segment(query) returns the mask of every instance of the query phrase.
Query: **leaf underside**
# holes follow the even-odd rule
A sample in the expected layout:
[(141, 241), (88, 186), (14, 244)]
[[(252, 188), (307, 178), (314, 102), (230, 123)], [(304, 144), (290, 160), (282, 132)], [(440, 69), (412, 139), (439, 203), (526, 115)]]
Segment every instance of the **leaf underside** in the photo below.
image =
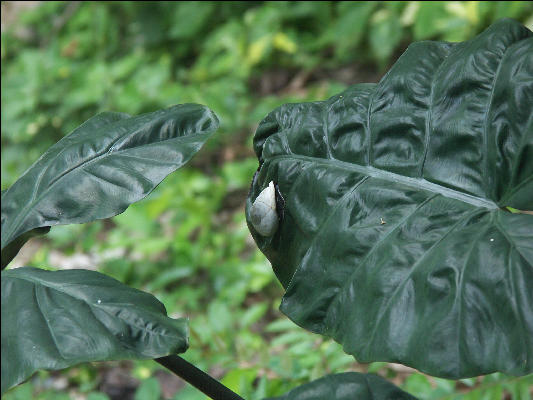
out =
[[(206, 107), (195, 104), (183, 104), (155, 112), (132, 117), (126, 114), (106, 112), (91, 118), (48, 150), (7, 190), (2, 192), (1, 211), (1, 245), (3, 249), (26, 232), (36, 228), (62, 224), (83, 223), (116, 215), (122, 212), (131, 204), (144, 198), (169, 174), (188, 162), (218, 127), (218, 118)], [(11, 260), (3, 257), (2, 268)], [(8, 252), (16, 254), (20, 247)]]
[(372, 400), (376, 399), (383, 400), (416, 400), (416, 398), (403, 391), (379, 376), (372, 374), (365, 374), (352, 372), (330, 375), (300, 386), (281, 396), (265, 400), (322, 400), (326, 399), (333, 400)]
[[(435, 376), (457, 379), (499, 371), (518, 376), (533, 372), (533, 215), (509, 213), (504, 207), (533, 211), (533, 39), (530, 31), (513, 20), (501, 20), (471, 41), (460, 43), (420, 42), (410, 46), (379, 84), (359, 84), (324, 102), (288, 104), (273, 111), (260, 123), (253, 142), (260, 164), (247, 200), (247, 226), (286, 290), (280, 309), (299, 326), (335, 339), (361, 362), (384, 361), (401, 363)], [(284, 216), (274, 237), (261, 237), (250, 224), (249, 211), (252, 202), (271, 180), (277, 184), (285, 201)]]
[(94, 361), (154, 358), (184, 352), (188, 345), (187, 319), (172, 319), (168, 317), (164, 306), (153, 295), (131, 288), (98, 272), (83, 270), (47, 271), (40, 269), (25, 267), (1, 272), (1, 364), (1, 393), (24, 381), (39, 369), (58, 370), (84, 362)]

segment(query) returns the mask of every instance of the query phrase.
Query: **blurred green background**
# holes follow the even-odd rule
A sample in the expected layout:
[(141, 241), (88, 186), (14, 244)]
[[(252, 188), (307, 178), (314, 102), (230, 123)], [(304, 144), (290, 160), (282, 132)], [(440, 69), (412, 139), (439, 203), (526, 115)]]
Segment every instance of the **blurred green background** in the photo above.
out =
[[(340, 345), (299, 329), (277, 310), (283, 290), (247, 231), (243, 210), (247, 191), (257, 164), (252, 151), (252, 135), (257, 124), (271, 109), (286, 102), (322, 100), (357, 82), (376, 82), (413, 40), (465, 41), (501, 17), (512, 17), (533, 28), (533, 2), (417, 2), (2, 2), (1, 65), (1, 188), (7, 188), (47, 148), (97, 112), (108, 110), (138, 114), (189, 101), (209, 105), (221, 119), (221, 129), (189, 165), (168, 177), (149, 197), (113, 219), (55, 228), (46, 237), (28, 242), (11, 266), (33, 265), (54, 268), (93, 268), (110, 275), (131, 286), (154, 293), (166, 306), (170, 316), (189, 316), (191, 327), (190, 349), (183, 357), (210, 373), (248, 400), (281, 394), (293, 387), (332, 372), (357, 371), (378, 373), (422, 399), (531, 399), (533, 376), (519, 378), (495, 374), (484, 377), (452, 381), (429, 377), (403, 366), (384, 363), (360, 364), (342, 352)], [(58, 372), (39, 372), (30, 381), (6, 394), (5, 399), (147, 400), (170, 399), (193, 400), (206, 398), (152, 361), (93, 363)]]

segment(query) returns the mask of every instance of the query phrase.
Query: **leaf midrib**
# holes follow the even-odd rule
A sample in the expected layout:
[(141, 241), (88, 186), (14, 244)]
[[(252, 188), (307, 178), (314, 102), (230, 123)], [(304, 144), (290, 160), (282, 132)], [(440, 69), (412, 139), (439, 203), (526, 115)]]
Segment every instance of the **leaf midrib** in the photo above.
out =
[(491, 200), (479, 197), (462, 192), (440, 185), (431, 182), (421, 178), (415, 178), (409, 177), (373, 167), (351, 163), (335, 159), (326, 159), (295, 154), (289, 155), (280, 155), (269, 158), (264, 161), (272, 161), (286, 159), (294, 159), (312, 163), (316, 165), (322, 164), (332, 168), (337, 168), (359, 173), (372, 177), (395, 183), (399, 183), (417, 189), (439, 194), (445, 197), (455, 199), (476, 207), (482, 207), (492, 210), (499, 209), (499, 206)]

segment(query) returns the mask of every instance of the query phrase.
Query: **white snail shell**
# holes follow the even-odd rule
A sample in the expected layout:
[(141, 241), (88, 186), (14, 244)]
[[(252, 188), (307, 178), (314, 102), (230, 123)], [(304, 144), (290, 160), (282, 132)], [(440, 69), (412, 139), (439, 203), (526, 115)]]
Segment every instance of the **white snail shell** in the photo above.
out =
[(276, 199), (274, 183), (271, 181), (268, 186), (259, 194), (251, 206), (250, 213), (251, 222), (256, 231), (261, 235), (267, 237), (273, 236), (278, 227), (279, 221), (276, 209)]

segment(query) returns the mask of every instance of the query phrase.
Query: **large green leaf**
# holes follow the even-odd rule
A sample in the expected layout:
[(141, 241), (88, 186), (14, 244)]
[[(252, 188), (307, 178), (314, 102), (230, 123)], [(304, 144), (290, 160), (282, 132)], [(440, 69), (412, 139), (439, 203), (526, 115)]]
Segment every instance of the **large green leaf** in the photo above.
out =
[(186, 351), (188, 344), (187, 319), (172, 319), (168, 317), (164, 306), (152, 295), (128, 287), (112, 278), (96, 272), (84, 270), (47, 271), (40, 269), (24, 267), (1, 272), (1, 279), (1, 389), (2, 393), (26, 379), (39, 369), (59, 370), (82, 362), (124, 359), (155, 358)]
[[(361, 362), (388, 361), (406, 364), (433, 375), (451, 378), (467, 377), (498, 371), (521, 375), (533, 370), (533, 216), (501, 210), (505, 205), (524, 210), (533, 210), (533, 39), (529, 30), (512, 20), (502, 20), (471, 41), (460, 43), (421, 42), (413, 44), (379, 83), (357, 85), (324, 102), (283, 105), (268, 115), (259, 126), (253, 142), (260, 162), (247, 202), (247, 222), (256, 242), (270, 261), (277, 276), (286, 289), (280, 309), (302, 327), (334, 338)], [(282, 221), (273, 237), (261, 237), (251, 224), (250, 209), (253, 200), (273, 179), (285, 201)]]
[(326, 399), (333, 400), (372, 400), (376, 399), (383, 400), (416, 400), (416, 398), (403, 391), (379, 376), (372, 374), (365, 374), (352, 372), (330, 375), (300, 386), (281, 396), (269, 399), (272, 400), (322, 400)]
[(1, 193), (1, 245), (2, 249), (21, 235), (35, 228), (74, 223), (82, 223), (113, 216), (122, 212), (131, 204), (145, 197), (169, 174), (189, 161), (218, 127), (218, 118), (206, 107), (195, 104), (186, 104), (134, 117), (119, 113), (103, 113), (93, 117), (53, 146), (36, 162), (7, 190)]

